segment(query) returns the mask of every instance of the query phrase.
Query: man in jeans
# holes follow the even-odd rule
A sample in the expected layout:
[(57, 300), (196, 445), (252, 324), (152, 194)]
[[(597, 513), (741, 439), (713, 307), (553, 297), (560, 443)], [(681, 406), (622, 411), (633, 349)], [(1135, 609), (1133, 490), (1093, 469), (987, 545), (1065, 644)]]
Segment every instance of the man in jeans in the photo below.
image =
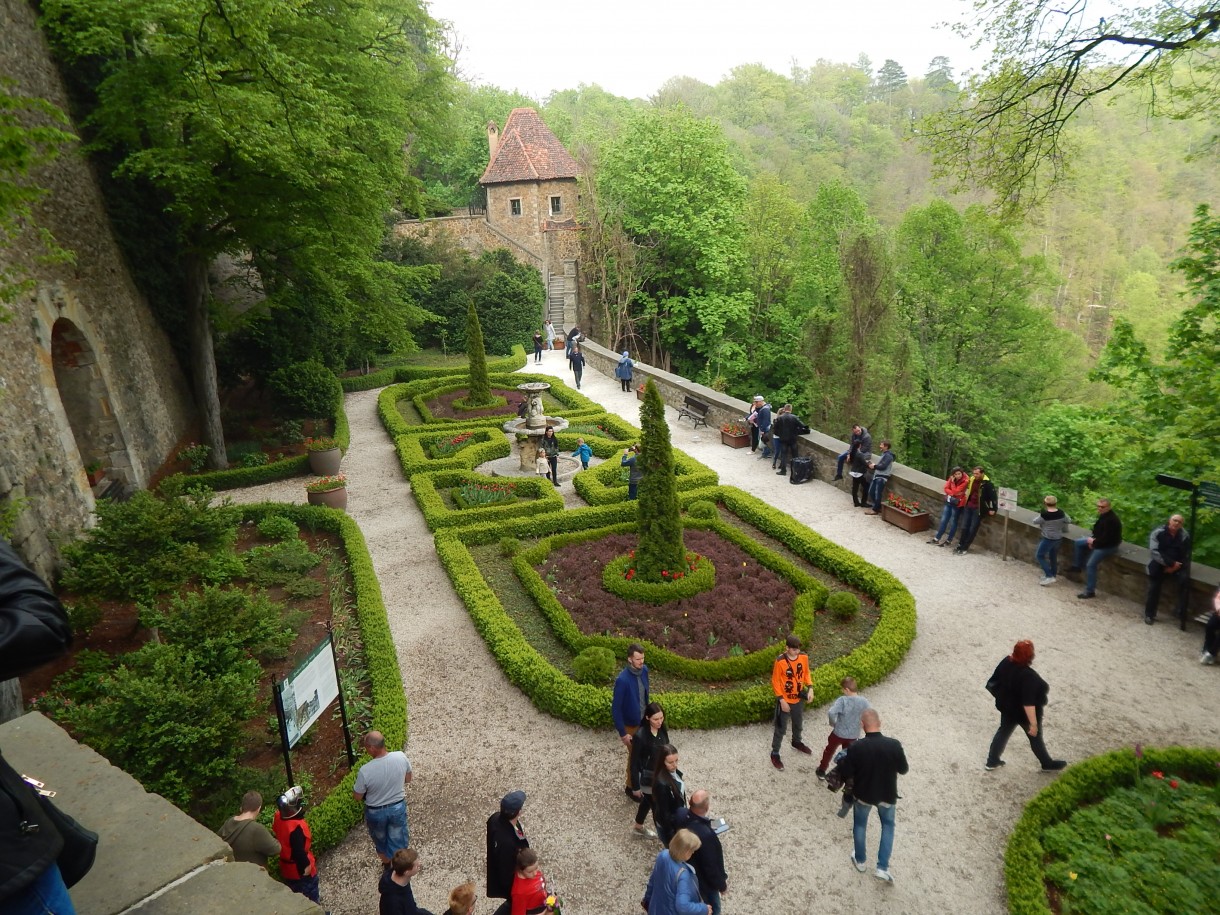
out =
[(1179, 618), (1184, 618), (1187, 610), (1191, 586), (1190, 571), (1190, 534), (1183, 528), (1184, 520), (1180, 514), (1174, 514), (1165, 525), (1160, 525), (1152, 531), (1149, 542), (1150, 556), (1147, 572), (1149, 578), (1145, 609), (1145, 623), (1151, 626), (1156, 618), (1162, 584), (1166, 578), (1173, 578), (1177, 584), (1177, 600), (1176, 611)]
[(868, 500), (872, 503), (867, 513), (878, 516), (881, 512), (881, 504), (883, 492), (892, 474), (892, 468), (894, 461), (894, 456), (890, 448), (890, 442), (882, 440), (879, 445), (881, 453), (876, 460), (868, 465), (873, 474), (873, 479), (870, 485)]
[(1116, 513), (1112, 511), (1109, 499), (1102, 498), (1097, 501), (1098, 517), (1092, 529), (1092, 536), (1077, 539), (1074, 543), (1074, 561), (1068, 573), (1085, 572), (1085, 589), (1076, 596), (1081, 599), (1090, 599), (1095, 597), (1097, 567), (1104, 560), (1117, 552), (1122, 542), (1122, 524)]
[(364, 747), (372, 758), (361, 767), (357, 775), (353, 792), (356, 799), (364, 802), (366, 826), (383, 864), (389, 865), (395, 851), (410, 846), (405, 799), (405, 787), (413, 778), (412, 766), (403, 751), (387, 752), (384, 737), (379, 731), (370, 731), (364, 738)]
[(866, 871), (866, 830), (871, 809), (876, 806), (881, 822), (881, 835), (875, 877), (892, 884), (893, 880), (888, 869), (893, 845), (898, 774), (907, 774), (909, 768), (902, 745), (898, 740), (883, 736), (880, 731), (880, 720), (877, 711), (870, 708), (861, 713), (861, 722), (865, 736), (850, 746), (839, 766), (844, 778), (853, 781), (854, 816), (852, 865), (860, 872)]
[(852, 432), (849, 444), (849, 450), (838, 455), (836, 463), (836, 471), (832, 481), (837, 481), (843, 479), (843, 470), (844, 464), (854, 457), (857, 453), (871, 453), (872, 449), (871, 435), (865, 427), (857, 424), (852, 427)]
[(981, 525), (981, 521), (984, 516), (994, 516), (998, 508), (996, 489), (981, 467), (974, 467), (967, 489), (963, 495), (961, 533), (959, 537), (959, 546), (954, 550), (954, 554), (965, 554), (969, 549)]

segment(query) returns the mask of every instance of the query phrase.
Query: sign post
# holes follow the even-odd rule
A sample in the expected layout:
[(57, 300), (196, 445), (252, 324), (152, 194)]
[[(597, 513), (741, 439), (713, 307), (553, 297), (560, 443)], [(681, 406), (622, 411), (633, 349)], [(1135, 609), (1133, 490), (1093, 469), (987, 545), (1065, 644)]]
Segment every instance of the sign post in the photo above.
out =
[[(273, 679), (273, 691), (289, 785), (294, 784), (289, 752), (338, 696), (342, 702), (332, 636), (328, 630), (327, 637), (315, 647), (305, 659), (283, 680)], [(354, 764), (354, 757), (344, 709), (343, 723), (349, 761)]]
[(1004, 519), (1002, 561), (1007, 562), (1009, 520), (1011, 513), (1018, 509), (1018, 491), (1015, 489), (1000, 487), (998, 491), (998, 509), (1004, 512)]

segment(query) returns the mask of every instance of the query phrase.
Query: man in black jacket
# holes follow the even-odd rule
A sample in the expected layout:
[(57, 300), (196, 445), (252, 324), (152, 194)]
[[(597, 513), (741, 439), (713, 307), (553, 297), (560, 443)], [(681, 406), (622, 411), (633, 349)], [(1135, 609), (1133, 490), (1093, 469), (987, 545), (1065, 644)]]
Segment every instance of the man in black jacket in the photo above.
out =
[[(73, 915), (74, 911), (56, 861), (64, 841), (45, 817), (33, 791), (7, 762), (0, 756), (0, 911), (25, 911), (27, 907), (57, 915)], [(26, 567), (7, 541), (0, 538), (0, 681), (23, 675), (66, 652), (71, 643), (71, 630), (65, 610), (43, 582)]]
[(1147, 566), (1148, 582), (1145, 609), (1145, 623), (1151, 625), (1155, 622), (1163, 580), (1171, 578), (1177, 582), (1177, 595), (1176, 614), (1183, 620), (1187, 610), (1191, 586), (1190, 569), (1191, 546), (1189, 533), (1184, 529), (1183, 515), (1175, 514), (1163, 525), (1159, 526), (1152, 531), (1149, 540), (1150, 560)]
[(1102, 561), (1117, 552), (1122, 542), (1122, 526), (1121, 521), (1113, 510), (1108, 499), (1102, 498), (1097, 501), (1098, 517), (1092, 529), (1092, 536), (1078, 539), (1074, 541), (1074, 562), (1067, 572), (1072, 573), (1085, 572), (1085, 589), (1076, 596), (1081, 599), (1090, 599), (1095, 597), (1097, 569)]
[(849, 747), (839, 767), (844, 779), (852, 779), (854, 799), (854, 849), (851, 862), (860, 873), (866, 871), (866, 831), (870, 810), (876, 806), (881, 822), (882, 829), (875, 876), (879, 879), (892, 883), (893, 879), (888, 870), (889, 860), (892, 851), (897, 793), (897, 776), (908, 772), (909, 768), (902, 745), (898, 740), (883, 736), (880, 731), (880, 719), (876, 710), (869, 708), (861, 714), (861, 725), (866, 735)]
[(701, 846), (692, 855), (689, 862), (695, 870), (702, 899), (711, 907), (711, 915), (721, 915), (721, 896), (727, 892), (727, 876), (724, 866), (723, 851), (720, 840), (708, 816), (710, 805), (710, 793), (703, 789), (699, 789), (691, 794), (688, 806), (677, 811), (674, 818), (674, 824), (677, 829), (688, 829), (701, 840)]
[(788, 463), (796, 457), (795, 449), (797, 440), (804, 425), (800, 419), (793, 413), (791, 404), (784, 404), (780, 409), (779, 413), (772, 425), (772, 433), (776, 446), (776, 456), (779, 466), (778, 475), (786, 475)]
[(487, 859), (487, 898), (505, 900), (495, 911), (494, 915), (507, 915), (511, 908), (510, 898), (513, 880), (516, 870), (517, 854), (520, 849), (529, 847), (529, 843), (519, 819), (526, 797), (525, 791), (518, 790), (509, 793), (502, 798), (499, 812), (488, 818), (486, 843)]

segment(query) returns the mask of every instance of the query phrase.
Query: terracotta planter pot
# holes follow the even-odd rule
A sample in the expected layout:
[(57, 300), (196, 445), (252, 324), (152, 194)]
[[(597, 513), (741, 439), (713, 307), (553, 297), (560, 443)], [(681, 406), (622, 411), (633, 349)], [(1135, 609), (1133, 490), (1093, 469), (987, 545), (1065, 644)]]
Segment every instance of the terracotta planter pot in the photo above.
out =
[(348, 499), (346, 487), (342, 487), (331, 491), (315, 493), (307, 492), (308, 503), (312, 505), (319, 505), (343, 510), (347, 509)]
[(97, 470), (95, 471), (86, 471), (87, 478), (88, 482), (91, 487), (95, 486), (105, 478), (105, 470)]
[(883, 520), (900, 528), (908, 533), (918, 533), (926, 531), (931, 527), (931, 516), (929, 512), (923, 511), (912, 514), (905, 513), (888, 504), (882, 503), (882, 514)]
[(637, 389), (636, 392), (637, 400), (643, 401), (645, 397), (645, 392), (641, 390)]
[(337, 447), (324, 451), (312, 451), (308, 453), (310, 469), (316, 476), (333, 476), (339, 472), (342, 458), (342, 451)]
[(553, 350), (564, 350), (566, 346), (565, 342), (562, 340), (556, 340), (552, 342), (552, 346)]
[(730, 447), (739, 449), (748, 447), (750, 443), (750, 435), (748, 432), (738, 435), (731, 434), (722, 430), (721, 435), (722, 443)]

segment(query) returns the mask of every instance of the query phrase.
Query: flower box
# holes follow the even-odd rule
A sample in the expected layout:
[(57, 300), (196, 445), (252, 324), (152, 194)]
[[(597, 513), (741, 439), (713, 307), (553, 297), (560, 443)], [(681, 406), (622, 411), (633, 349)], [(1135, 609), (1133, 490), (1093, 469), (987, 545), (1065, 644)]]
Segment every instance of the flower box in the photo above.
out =
[(748, 431), (743, 433), (735, 433), (722, 430), (721, 435), (722, 443), (733, 448), (744, 448), (749, 446), (750, 442), (750, 435)]
[(931, 527), (931, 514), (926, 511), (919, 511), (912, 513), (905, 512), (887, 503), (883, 503), (881, 507), (883, 520), (900, 528), (908, 533), (918, 533), (926, 531)]

